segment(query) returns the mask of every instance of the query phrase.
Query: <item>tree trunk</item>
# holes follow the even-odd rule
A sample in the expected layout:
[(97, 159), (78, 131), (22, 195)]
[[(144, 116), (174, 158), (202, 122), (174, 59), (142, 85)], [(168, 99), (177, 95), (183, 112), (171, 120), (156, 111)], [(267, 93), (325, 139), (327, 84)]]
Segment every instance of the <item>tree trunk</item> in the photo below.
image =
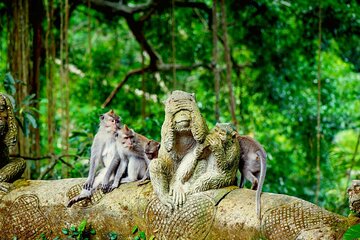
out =
[(19, 188), (3, 196), (0, 206), (1, 229), (2, 237), (11, 238), (16, 235), (20, 239), (36, 239), (42, 232), (48, 237), (66, 237), (61, 232), (63, 228), (68, 228), (72, 225), (78, 226), (81, 221), (85, 219), (96, 231), (95, 239), (106, 239), (109, 232), (117, 232), (119, 239), (127, 239), (131, 234), (132, 227), (137, 225), (139, 229), (146, 232), (148, 239), (152, 234), (158, 239), (257, 239), (263, 237), (270, 239), (340, 239), (348, 227), (360, 222), (359, 217), (347, 218), (327, 211), (313, 204), (294, 197), (278, 194), (262, 193), (261, 222), (257, 219), (255, 207), (255, 191), (233, 187), (209, 191), (188, 196), (184, 206), (172, 212), (160, 203), (153, 191), (151, 183), (140, 186), (135, 183), (124, 184), (110, 193), (104, 195), (98, 190), (90, 201), (77, 203), (70, 208), (66, 207), (68, 199), (78, 194), (85, 179), (65, 179), (53, 181), (30, 181), (20, 180), (15, 183)]
[(237, 122), (235, 108), (236, 104), (233, 90), (233, 86), (231, 78), (231, 61), (229, 45), (228, 40), (226, 14), (226, 10), (225, 1), (221, 0), (222, 24), (223, 31), (224, 51), (225, 58), (226, 64), (226, 79), (228, 86), (229, 90), (230, 102), (230, 110), (233, 124), (237, 127)]
[[(30, 78), (31, 67), (30, 60), (30, 50), (31, 42), (29, 38), (30, 34), (29, 21), (29, 2), (26, 0), (15, 0), (10, 2), (9, 18), (8, 33), (9, 31), (8, 57), (10, 64), (10, 71), (15, 79), (23, 81), (20, 83), (16, 83), (16, 103), (19, 104), (23, 101), (25, 97), (29, 95), (29, 86), (31, 85)], [(18, 154), (29, 156), (30, 144), (23, 131), (18, 131)], [(30, 177), (30, 166), (28, 166), (24, 176)], [(23, 118), (19, 116), (22, 122)]]

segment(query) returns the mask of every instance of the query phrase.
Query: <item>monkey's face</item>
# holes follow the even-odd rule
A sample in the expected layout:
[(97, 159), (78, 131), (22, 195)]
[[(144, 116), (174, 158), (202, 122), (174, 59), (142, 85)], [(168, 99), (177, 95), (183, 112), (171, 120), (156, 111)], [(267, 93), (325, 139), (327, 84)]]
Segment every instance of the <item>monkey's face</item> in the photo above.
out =
[(158, 157), (158, 152), (160, 147), (160, 143), (150, 140), (147, 144), (145, 148), (145, 154), (146, 154), (148, 159), (151, 160)]
[(121, 125), (119, 116), (114, 115), (110, 115), (109, 113), (105, 113), (105, 114), (100, 115), (100, 125), (104, 126), (107, 132), (114, 132), (118, 129), (120, 129), (120, 125)]
[(134, 149), (136, 144), (135, 137), (134, 135), (130, 133), (131, 134), (123, 134), (122, 138), (121, 143), (122, 144), (124, 148), (128, 148), (130, 150)]
[(8, 125), (8, 123), (7, 125), (8, 119), (8, 115), (6, 103), (5, 99), (2, 96), (0, 99), (0, 137), (6, 136), (5, 135), (7, 131)]
[(184, 110), (177, 112), (174, 116), (173, 120), (173, 124), (175, 128), (175, 130), (179, 132), (182, 131), (190, 131), (191, 129), (191, 115), (190, 111)]

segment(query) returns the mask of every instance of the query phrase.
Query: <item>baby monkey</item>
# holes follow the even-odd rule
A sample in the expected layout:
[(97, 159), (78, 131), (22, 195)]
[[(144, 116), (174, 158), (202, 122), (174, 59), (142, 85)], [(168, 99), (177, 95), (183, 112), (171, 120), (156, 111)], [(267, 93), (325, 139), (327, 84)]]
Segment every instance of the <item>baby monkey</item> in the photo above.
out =
[[(147, 160), (149, 166), (151, 160), (158, 158), (158, 154), (160, 147), (160, 143), (153, 140), (148, 140), (145, 146), (145, 149), (144, 149), (148, 162)], [(149, 167), (148, 167), (146, 172), (145, 176), (141, 179), (138, 185), (139, 186), (140, 186), (149, 182), (150, 178)]]
[(160, 148), (160, 143), (153, 140), (149, 140), (146, 145), (145, 148), (145, 153), (148, 159), (150, 160), (154, 159), (158, 157), (158, 152)]
[(260, 208), (260, 203), (261, 193), (266, 173), (266, 161), (267, 155), (263, 147), (254, 139), (248, 136), (244, 136), (238, 135), (237, 138), (239, 142), (241, 151), (240, 157), (239, 168), (241, 175), (240, 188), (243, 188), (246, 180), (245, 179), (249, 180), (252, 184), (252, 189), (256, 191), (256, 210), (259, 220), (261, 215)]
[[(112, 159), (116, 157), (115, 140), (114, 134), (116, 130), (122, 128), (120, 117), (115, 114), (113, 110), (111, 110), (104, 114), (100, 115), (100, 122), (98, 131), (95, 136), (91, 148), (90, 165), (89, 174), (87, 179), (80, 194), (69, 201), (67, 206), (70, 207), (75, 203), (82, 200), (86, 198), (90, 198), (96, 189), (102, 182), (107, 169), (109, 166)], [(95, 173), (100, 163), (103, 167), (95, 177)]]

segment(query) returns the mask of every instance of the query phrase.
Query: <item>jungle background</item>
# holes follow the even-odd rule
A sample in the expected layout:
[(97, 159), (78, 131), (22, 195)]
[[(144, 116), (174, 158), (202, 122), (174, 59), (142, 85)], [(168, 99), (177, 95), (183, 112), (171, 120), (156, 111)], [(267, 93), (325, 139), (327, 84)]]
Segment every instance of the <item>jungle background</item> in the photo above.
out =
[(100, 114), (112, 109), (134, 130), (159, 142), (164, 113), (163, 101), (172, 90), (179, 89), (195, 93), (199, 107), (210, 128), (217, 122), (232, 122), (241, 134), (251, 135), (262, 143), (268, 154), (268, 170), (263, 191), (292, 195), (315, 203), (337, 213), (348, 214), (346, 192), (351, 180), (360, 178), (359, 138), (360, 133), (360, 4), (355, 0), (292, 1), (288, 0), (212, 0), (124, 0), (120, 1), (88, 0), (0, 0), (0, 91), (11, 96), (19, 126), (18, 144), (12, 155), (24, 157), (28, 162), (27, 179), (55, 179), (87, 176), (91, 142), (98, 127)]

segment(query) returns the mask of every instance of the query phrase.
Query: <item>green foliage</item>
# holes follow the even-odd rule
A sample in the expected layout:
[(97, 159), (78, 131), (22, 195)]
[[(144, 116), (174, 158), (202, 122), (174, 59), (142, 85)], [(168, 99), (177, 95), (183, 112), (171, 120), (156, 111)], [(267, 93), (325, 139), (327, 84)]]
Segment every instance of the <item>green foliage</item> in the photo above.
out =
[(353, 240), (360, 239), (360, 224), (356, 224), (358, 225), (355, 225), (351, 227), (347, 230), (343, 236), (343, 240)]
[(23, 84), (23, 82), (19, 80), (14, 80), (14, 79), (10, 72), (5, 74), (4, 85), (5, 91), (7, 92), (10, 99), (14, 108), (14, 113), (18, 124), (25, 136), (29, 136), (30, 131), (31, 127), (35, 128), (39, 127), (35, 116), (38, 111), (34, 106), (37, 101), (35, 98), (35, 94), (32, 94), (25, 97), (20, 103), (16, 103), (15, 99), (16, 89), (16, 84)]
[(90, 237), (96, 234), (95, 228), (94, 230), (90, 225), (87, 226), (87, 220), (85, 219), (81, 221), (81, 222), (77, 227), (73, 225), (69, 228), (63, 228), (61, 233), (67, 236), (69, 236), (65, 239), (88, 240), (92, 238)]
[(110, 232), (108, 235), (108, 239), (111, 240), (117, 240), (118, 236), (119, 235), (115, 232)]
[[(145, 240), (147, 239), (146, 234), (143, 230), (142, 232), (136, 224), (132, 229), (131, 234), (132, 232), (133, 238), (133, 240)], [(155, 238), (152, 234), (149, 238), (149, 240), (153, 240)]]

